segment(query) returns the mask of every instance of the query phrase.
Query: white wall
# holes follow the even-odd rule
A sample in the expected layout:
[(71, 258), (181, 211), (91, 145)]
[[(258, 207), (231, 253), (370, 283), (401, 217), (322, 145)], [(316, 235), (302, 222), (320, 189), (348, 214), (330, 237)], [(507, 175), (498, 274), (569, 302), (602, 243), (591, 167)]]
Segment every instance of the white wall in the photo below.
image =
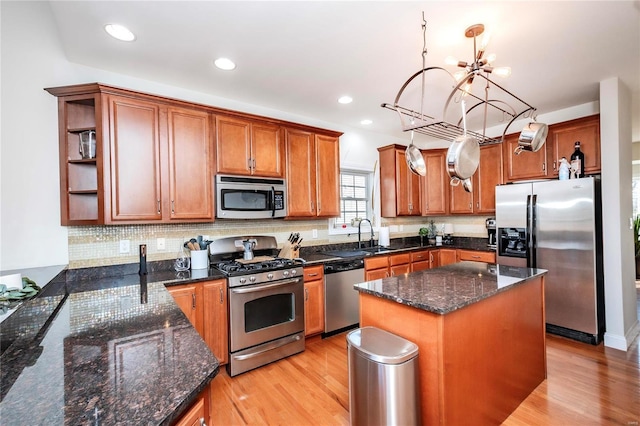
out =
[[(87, 67), (68, 62), (61, 47), (48, 2), (2, 2), (0, 3), (2, 48), (1, 55), (1, 106), (0, 187), (1, 194), (0, 217), (0, 270), (8, 270), (68, 263), (68, 247), (67, 228), (60, 226), (59, 211), (60, 203), (56, 98), (45, 92), (42, 88), (89, 82), (100, 82), (165, 96), (303, 123), (310, 125), (345, 132), (341, 142), (341, 161), (366, 169), (373, 167), (377, 154), (375, 147), (396, 142), (392, 137), (350, 129), (311, 118), (255, 106)], [(364, 153), (355, 155), (361, 148)]]
[[(631, 105), (631, 96), (629, 91), (616, 77), (600, 82), (601, 122), (602, 200), (603, 210), (604, 261), (606, 321), (605, 345), (625, 351), (638, 332), (638, 323), (636, 305), (635, 276), (635, 266), (633, 234), (630, 224), (632, 216), (631, 183), (632, 179)], [(608, 309), (615, 306), (619, 309)]]

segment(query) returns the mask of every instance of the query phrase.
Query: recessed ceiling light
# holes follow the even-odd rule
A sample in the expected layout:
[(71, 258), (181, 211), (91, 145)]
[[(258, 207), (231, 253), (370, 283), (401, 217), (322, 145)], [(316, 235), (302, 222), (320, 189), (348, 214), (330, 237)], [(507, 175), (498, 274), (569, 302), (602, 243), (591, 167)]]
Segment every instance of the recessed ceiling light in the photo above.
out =
[(107, 24), (104, 28), (107, 33), (113, 37), (119, 40), (124, 41), (134, 41), (136, 38), (134, 34), (127, 28), (121, 25), (117, 24)]
[(220, 69), (225, 70), (232, 70), (236, 68), (236, 64), (234, 62), (227, 58), (219, 58), (214, 61), (215, 66)]
[(338, 101), (339, 103), (344, 104), (348, 104), (352, 102), (354, 100), (349, 96), (343, 96), (338, 99)]
[(365, 119), (361, 121), (360, 124), (365, 125), (369, 125), (373, 123), (373, 121), (369, 119)]

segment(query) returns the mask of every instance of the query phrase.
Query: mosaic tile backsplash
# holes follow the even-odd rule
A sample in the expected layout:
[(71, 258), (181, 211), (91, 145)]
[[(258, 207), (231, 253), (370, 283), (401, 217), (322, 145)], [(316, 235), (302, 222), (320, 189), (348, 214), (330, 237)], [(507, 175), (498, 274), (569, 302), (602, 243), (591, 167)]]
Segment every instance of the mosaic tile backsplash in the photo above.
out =
[[(116, 226), (76, 226), (68, 228), (69, 242), (69, 269), (136, 263), (139, 261), (139, 244), (147, 244), (147, 261), (154, 261), (175, 259), (184, 242), (201, 234), (211, 240), (232, 236), (255, 235), (268, 235), (276, 237), (280, 247), (285, 242), (291, 232), (298, 232), (303, 239), (303, 246), (308, 246), (352, 242), (357, 241), (357, 234), (330, 235), (327, 219), (303, 221), (273, 220), (219, 220), (213, 223), (185, 224), (167, 224)], [(390, 238), (417, 236), (419, 228), (424, 227), (433, 219), (439, 230), (442, 223), (452, 223), (454, 227), (454, 236), (486, 238), (485, 217), (476, 216), (442, 217), (382, 218), (382, 226), (391, 226)], [(123, 240), (129, 242), (129, 253), (120, 253), (120, 244)], [(157, 239), (164, 239), (164, 248), (159, 247)], [(317, 238), (313, 238), (313, 229), (317, 230)]]

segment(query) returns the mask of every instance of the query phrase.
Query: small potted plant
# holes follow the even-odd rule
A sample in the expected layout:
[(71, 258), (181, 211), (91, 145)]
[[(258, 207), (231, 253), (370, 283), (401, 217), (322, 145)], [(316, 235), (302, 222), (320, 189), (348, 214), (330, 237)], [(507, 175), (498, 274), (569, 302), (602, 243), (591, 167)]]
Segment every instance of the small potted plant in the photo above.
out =
[(429, 232), (428, 228), (424, 227), (421, 227), (419, 230), (420, 244), (420, 246), (424, 246), (424, 238), (427, 237), (428, 237)]
[(432, 219), (429, 223), (428, 230), (428, 243), (433, 246), (436, 242), (437, 229), (435, 224), (433, 220)]

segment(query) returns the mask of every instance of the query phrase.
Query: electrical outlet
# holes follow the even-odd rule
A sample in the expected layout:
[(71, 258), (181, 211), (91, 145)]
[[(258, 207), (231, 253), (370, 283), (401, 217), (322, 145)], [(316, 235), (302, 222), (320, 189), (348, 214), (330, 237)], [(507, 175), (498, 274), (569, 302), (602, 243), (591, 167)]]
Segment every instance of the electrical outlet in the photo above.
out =
[(165, 250), (165, 238), (157, 238), (157, 250)]
[(403, 232), (404, 225), (403, 227), (403, 225), (399, 225), (399, 232)]
[(318, 237), (318, 233), (317, 229), (312, 229), (312, 238), (317, 239)]
[(130, 240), (120, 240), (119, 245), (119, 250), (120, 254), (128, 254), (130, 251)]

